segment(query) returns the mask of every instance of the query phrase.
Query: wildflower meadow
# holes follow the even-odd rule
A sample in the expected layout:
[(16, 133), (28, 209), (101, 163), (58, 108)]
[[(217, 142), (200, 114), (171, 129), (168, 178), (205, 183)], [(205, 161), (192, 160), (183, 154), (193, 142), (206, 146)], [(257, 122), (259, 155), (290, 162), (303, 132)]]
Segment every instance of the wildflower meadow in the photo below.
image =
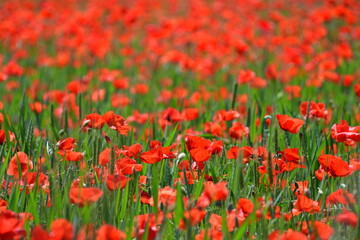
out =
[(0, 240), (24, 239), (39, 240), (153, 240), (170, 239), (220, 240), (225, 239), (314, 240), (360, 239), (360, 147), (360, 0), (56, 0), (0, 0)]

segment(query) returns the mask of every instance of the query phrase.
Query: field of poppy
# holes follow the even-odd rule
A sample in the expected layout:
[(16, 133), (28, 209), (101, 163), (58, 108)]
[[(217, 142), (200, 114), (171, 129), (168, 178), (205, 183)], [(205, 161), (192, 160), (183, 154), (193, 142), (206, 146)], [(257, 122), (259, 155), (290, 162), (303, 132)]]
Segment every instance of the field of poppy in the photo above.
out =
[(360, 68), (360, 1), (354, 0), (128, 0), (1, 0), (0, 8), (0, 240), (23, 239), (41, 240), (169, 239), (267, 239), (271, 240), (360, 239), (360, 172)]

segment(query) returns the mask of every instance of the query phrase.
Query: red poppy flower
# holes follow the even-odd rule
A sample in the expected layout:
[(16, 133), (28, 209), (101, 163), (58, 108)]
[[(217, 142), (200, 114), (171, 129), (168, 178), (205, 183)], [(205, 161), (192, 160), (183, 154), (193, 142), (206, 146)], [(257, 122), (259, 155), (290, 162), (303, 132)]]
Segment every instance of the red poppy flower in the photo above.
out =
[(348, 142), (350, 146), (351, 144), (351, 142), (359, 142), (360, 140), (360, 135), (359, 130), (360, 132), (360, 126), (353, 127), (349, 126), (347, 122), (345, 120), (341, 120), (340, 124), (334, 124), (331, 128), (331, 135), (333, 139), (337, 142)]
[(153, 164), (158, 162), (162, 160), (163, 158), (163, 154), (161, 150), (162, 149), (156, 148), (158, 149), (152, 149), (146, 152), (144, 152), (140, 155), (140, 159), (141, 161), (149, 164)]
[(179, 111), (173, 108), (168, 108), (163, 112), (162, 116), (163, 114), (162, 118), (172, 123), (178, 122), (181, 121), (181, 115)]
[(46, 240), (50, 239), (50, 236), (48, 232), (43, 229), (40, 225), (36, 225), (38, 226), (35, 226), (31, 233), (31, 240)]
[(141, 164), (137, 164), (137, 162), (133, 159), (128, 157), (124, 157), (126, 158), (123, 158), (116, 160), (115, 167), (115, 173), (122, 175), (130, 175), (134, 173), (135, 172), (139, 172), (141, 171), (143, 167)]
[(251, 200), (244, 198), (240, 198), (237, 203), (236, 208), (239, 214), (245, 216), (245, 217), (249, 215), (254, 209), (254, 205)]
[(242, 147), (232, 146), (227, 153), (227, 158), (230, 159), (237, 159), (239, 155), (243, 157), (243, 158), (247, 158), (251, 156), (252, 155), (254, 151), (253, 148), (248, 146)]
[(333, 229), (327, 224), (323, 223), (319, 221), (314, 221), (315, 234), (313, 235), (323, 240), (329, 240), (333, 233)]
[(72, 187), (69, 192), (70, 202), (72, 204), (76, 204), (82, 207), (91, 203), (94, 203), (100, 199), (103, 194), (103, 193), (100, 189), (96, 188), (89, 188), (83, 187), (83, 188), (74, 186), (76, 187)]
[(26, 236), (26, 232), (24, 228), (23, 229), (24, 222), (21, 218), (20, 215), (18, 215), (11, 211), (7, 210), (0, 212), (0, 239), (4, 240), (8, 240), (25, 238)]
[(235, 139), (240, 140), (244, 137), (247, 137), (249, 133), (249, 128), (244, 126), (242, 123), (237, 122), (233, 122), (232, 126), (229, 130), (229, 134), (231, 138)]
[[(331, 206), (337, 204), (345, 204), (343, 205), (354, 204), (355, 202), (355, 200), (354, 195), (343, 189), (338, 189), (338, 190), (328, 195), (326, 199), (326, 206)], [(350, 200), (350, 204), (349, 202)]]
[(284, 161), (298, 163), (298, 162), (300, 159), (299, 152), (298, 148), (293, 148), (291, 149), (284, 149), (284, 150), (280, 152), (278, 152), (282, 154), (282, 158)]
[(125, 146), (125, 145), (123, 146), (124, 150), (121, 151), (122, 154), (128, 157), (138, 158), (140, 153), (141, 152), (143, 148), (141, 144), (137, 143), (134, 144), (130, 146)]
[[(4, 144), (6, 141), (6, 135), (5, 130), (0, 130), (0, 145)], [(9, 131), (8, 130), (9, 139), (11, 143), (15, 138), (15, 137), (14, 133), (13, 133)], [(1, 124), (1, 120), (0, 118), (0, 122)]]
[[(184, 218), (188, 221), (190, 221), (190, 225), (193, 226), (194, 226), (201, 222), (204, 218), (206, 214), (206, 211), (202, 209), (196, 207), (189, 210), (190, 211), (185, 211), (183, 214)], [(182, 220), (181, 219), (179, 226), (179, 228), (183, 230), (186, 229), (186, 225), (184, 221)]]
[(97, 113), (87, 114), (84, 120), (84, 125), (90, 128), (101, 129), (105, 123), (104, 119), (103, 118), (100, 114)]
[(161, 213), (157, 218), (157, 222), (156, 223), (155, 215), (152, 213), (149, 214), (139, 215), (136, 218), (137, 226), (135, 229), (135, 234), (138, 239), (143, 239), (143, 236), (146, 231), (148, 231), (147, 240), (154, 240), (156, 237), (157, 233), (159, 229), (159, 224), (162, 222), (163, 216)]
[(308, 240), (307, 236), (302, 233), (297, 231), (292, 231), (294, 230), (290, 229), (288, 230), (283, 234), (276, 239), (283, 240), (294, 240), (292, 239), (301, 240)]
[(356, 228), (358, 223), (358, 218), (356, 214), (352, 212), (350, 212), (344, 209), (343, 212), (336, 217), (336, 221), (342, 223), (346, 225), (349, 225), (353, 227), (354, 228)]
[(312, 213), (316, 213), (320, 211), (320, 206), (318, 202), (311, 199), (303, 195), (300, 195), (296, 201), (294, 202), (294, 206), (296, 210)]
[(66, 161), (80, 161), (84, 158), (84, 154), (81, 152), (76, 152), (69, 150), (62, 150), (58, 152), (60, 156), (61, 155), (64, 159), (65, 158)]
[[(166, 188), (159, 189), (158, 194), (158, 205), (163, 204), (167, 209), (171, 211), (175, 206), (176, 200), (177, 191), (169, 186), (164, 187)], [(154, 205), (153, 197), (152, 199), (151, 197), (149, 202), (151, 206), (155, 206)]]
[(184, 109), (183, 114), (182, 112), (183, 118), (185, 121), (189, 121), (194, 120), (198, 118), (199, 113), (198, 109), (194, 108), (186, 108), (188, 109)]
[(34, 112), (38, 114), (39, 114), (44, 110), (46, 106), (39, 102), (34, 102), (36, 103), (31, 103), (30, 105), (30, 109)]
[(96, 240), (119, 240), (126, 239), (126, 234), (114, 227), (108, 224), (104, 224), (97, 230), (96, 235)]
[(304, 181), (299, 181), (293, 184), (291, 184), (291, 188), (292, 192), (294, 192), (296, 196), (302, 195), (306, 193), (305, 192), (308, 190), (308, 181), (306, 180)]
[(300, 119), (292, 118), (286, 115), (276, 115), (280, 128), (284, 130), (294, 134), (298, 133), (300, 129), (304, 123), (304, 121)]
[[(23, 152), (17, 152), (11, 159), (7, 170), (7, 174), (11, 176), (14, 176), (15, 179), (17, 179), (21, 176), (19, 176), (19, 171), (20, 171), (22, 176), (24, 176), (27, 172), (30, 167), (31, 170), (32, 166), (32, 162), (29, 160), (27, 155)], [(20, 169), (18, 169), (18, 164), (20, 167)]]
[(2, 199), (0, 199), (0, 213), (6, 210), (8, 204), (7, 201), (6, 201)]
[(127, 135), (127, 134), (130, 129), (130, 128), (128, 125), (128, 124), (122, 116), (116, 114), (112, 111), (108, 111), (110, 112), (105, 113), (103, 118), (105, 122), (110, 128), (115, 130), (121, 134), (122, 135)]
[(58, 141), (56, 145), (57, 145), (59, 151), (60, 150), (73, 150), (75, 147), (75, 139), (73, 138), (65, 138), (65, 139)]
[(226, 187), (227, 182), (222, 181), (215, 184), (211, 181), (209, 181), (204, 183), (204, 190), (198, 200), (197, 206), (205, 208), (209, 204), (214, 201), (226, 200), (227, 197), (229, 193), (228, 189)]
[(125, 188), (126, 184), (127, 183), (129, 179), (125, 178), (127, 177), (123, 175), (113, 174), (114, 175), (109, 175), (106, 179), (106, 184), (109, 191), (113, 191), (120, 188), (121, 189)]
[[(325, 108), (325, 104), (323, 103), (316, 103), (311, 101), (310, 104), (309, 114), (309, 118), (315, 118), (313, 117), (327, 119), (329, 111)], [(300, 106), (300, 113), (305, 117), (307, 114), (308, 106), (308, 102), (302, 102)]]
[(111, 157), (111, 150), (112, 152), (111, 148), (107, 148), (100, 153), (98, 159), (99, 157), (99, 164), (103, 166), (106, 166), (109, 161), (110, 161)]
[(344, 177), (350, 175), (351, 173), (350, 169), (348, 164), (339, 157), (337, 156), (331, 155), (327, 154), (329, 155), (321, 155), (318, 159), (319, 162), (326, 172), (328, 172), (331, 176), (336, 177)]
[(72, 240), (73, 238), (73, 227), (71, 223), (65, 219), (56, 219), (51, 223), (50, 232), (50, 238), (56, 240)]

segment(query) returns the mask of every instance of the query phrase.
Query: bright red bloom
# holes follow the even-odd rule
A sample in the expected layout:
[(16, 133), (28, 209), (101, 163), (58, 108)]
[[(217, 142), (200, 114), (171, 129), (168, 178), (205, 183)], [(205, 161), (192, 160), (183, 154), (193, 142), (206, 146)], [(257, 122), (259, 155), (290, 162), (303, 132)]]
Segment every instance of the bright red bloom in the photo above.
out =
[(238, 212), (241, 216), (246, 217), (253, 212), (254, 208), (254, 205), (251, 200), (244, 198), (240, 198), (237, 203), (236, 208)]
[(215, 184), (211, 181), (209, 181), (204, 183), (204, 190), (198, 200), (197, 206), (205, 208), (209, 204), (214, 201), (226, 200), (227, 197), (229, 193), (229, 191), (226, 187), (227, 182), (222, 181)]
[(0, 212), (0, 239), (3, 240), (21, 239), (21, 238), (26, 236), (26, 232), (24, 228), (23, 227), (24, 223), (20, 216), (11, 211), (7, 210)]
[(59, 151), (60, 150), (73, 150), (75, 147), (75, 139), (73, 138), (65, 138), (65, 139), (58, 141), (56, 145), (57, 145)]
[(96, 202), (100, 199), (103, 194), (103, 193), (100, 189), (96, 188), (76, 187), (72, 187), (69, 192), (70, 202), (72, 204), (76, 204), (82, 207), (91, 203), (95, 203)]
[(249, 133), (249, 128), (244, 126), (242, 123), (237, 122), (233, 122), (232, 127), (229, 129), (229, 133), (230, 137), (235, 139), (240, 140), (244, 137), (247, 137)]
[(181, 115), (179, 111), (173, 108), (168, 108), (163, 112), (162, 117), (162, 118), (172, 123), (178, 122), (181, 121)]
[(327, 154), (329, 155), (321, 155), (318, 159), (319, 162), (326, 172), (328, 172), (331, 176), (336, 177), (344, 177), (350, 175), (351, 173), (350, 169), (348, 164), (339, 157), (337, 156), (331, 155)]
[(106, 180), (106, 184), (109, 191), (113, 191), (120, 188), (121, 189), (125, 188), (126, 185), (129, 179), (125, 176), (123, 175), (113, 174), (108, 176), (107, 176)]
[(139, 172), (141, 171), (143, 167), (141, 164), (137, 164), (137, 162), (133, 159), (128, 157), (124, 157), (126, 158), (123, 158), (116, 160), (115, 167), (115, 173), (122, 175), (131, 175), (135, 172)]
[(242, 147), (232, 146), (227, 153), (227, 158), (230, 159), (236, 159), (240, 156), (242, 156), (244, 158), (248, 158), (248, 157), (252, 156), (253, 152), (254, 152), (253, 148), (248, 146)]
[[(164, 187), (166, 188), (159, 189), (158, 198), (158, 205), (163, 204), (168, 210), (172, 210), (175, 206), (176, 200), (177, 191), (169, 186)], [(154, 203), (153, 198), (150, 198), (150, 205), (152, 205), (153, 207)]]
[(304, 123), (304, 121), (300, 119), (292, 118), (286, 115), (279, 115), (279, 114), (275, 116), (277, 117), (280, 128), (284, 130), (294, 134), (298, 133), (300, 129)]
[[(328, 111), (325, 107), (325, 104), (323, 103), (316, 103), (311, 101), (310, 103), (309, 114), (309, 118), (315, 118), (313, 117), (327, 119), (328, 115)], [(302, 102), (300, 106), (300, 113), (305, 117), (306, 117), (308, 108), (308, 102)]]
[(104, 119), (103, 118), (100, 114), (97, 113), (87, 114), (84, 120), (84, 126), (86, 123), (86, 126), (90, 128), (101, 129), (105, 123)]
[(279, 153), (283, 154), (282, 155), (282, 159), (287, 162), (291, 162), (298, 163), (298, 162), (300, 159), (299, 152), (298, 148), (293, 148), (291, 149), (285, 149)]
[(305, 194), (305, 193), (308, 189), (308, 181), (306, 180), (304, 181), (299, 181), (293, 184), (291, 184), (291, 189), (293, 193), (297, 196)]
[(109, 224), (104, 224), (97, 230), (96, 235), (96, 240), (119, 240), (126, 239), (126, 234)]
[(73, 227), (71, 223), (65, 219), (55, 219), (51, 224), (50, 230), (51, 229), (49, 236), (50, 235), (50, 240), (72, 240), (73, 238)]
[(122, 135), (127, 135), (127, 134), (130, 129), (130, 128), (128, 125), (128, 124), (122, 116), (116, 114), (112, 111), (108, 111), (110, 112), (105, 113), (103, 117), (103, 118), (105, 122), (110, 128), (115, 130), (121, 134)]
[(163, 217), (161, 213), (159, 215), (156, 223), (155, 215), (152, 213), (149, 214), (139, 215), (136, 218), (137, 225), (135, 229), (135, 234), (138, 239), (143, 239), (143, 235), (144, 235), (146, 231), (148, 231), (148, 235), (147, 240), (154, 240), (156, 237), (157, 233), (159, 229), (159, 225), (162, 221)]
[(198, 109), (194, 108), (186, 108), (188, 109), (184, 109), (183, 113), (182, 111), (183, 118), (185, 121), (189, 121), (194, 120), (198, 118), (199, 113)]
[[(194, 226), (199, 223), (203, 220), (206, 214), (206, 211), (202, 209), (196, 207), (189, 210), (190, 211), (185, 211), (183, 214), (185, 219), (188, 221), (190, 221), (190, 225), (193, 226)], [(183, 230), (185, 230), (186, 229), (186, 225), (184, 221), (182, 219), (180, 222), (179, 228)]]
[(329, 240), (333, 233), (333, 229), (328, 225), (319, 221), (315, 221), (314, 223), (314, 227), (316, 232), (314, 235), (318, 237), (322, 240)]
[(195, 161), (200, 162), (204, 162), (209, 160), (211, 156), (211, 152), (209, 150), (202, 148), (197, 148), (190, 150), (190, 154), (192, 159)]
[(46, 240), (50, 239), (50, 236), (48, 232), (43, 229), (40, 225), (36, 225), (38, 226), (35, 226), (31, 233), (31, 240)]
[(333, 139), (337, 142), (346, 142), (347, 144), (348, 145), (352, 145), (355, 141), (355, 143), (360, 141), (360, 135), (359, 130), (360, 132), (360, 126), (353, 127), (349, 126), (347, 122), (344, 120), (340, 120), (342, 121), (338, 124), (334, 124), (331, 128), (331, 135)]
[(157, 148), (156, 149), (152, 149), (146, 152), (144, 152), (140, 155), (140, 159), (141, 161), (149, 164), (153, 164), (159, 162), (163, 159), (163, 154), (161, 150), (162, 149)]
[(320, 206), (318, 202), (311, 199), (303, 195), (299, 195), (297, 200), (294, 202), (294, 206), (296, 210), (312, 213), (316, 213), (320, 211)]
[[(31, 169), (32, 167), (32, 162), (29, 160), (27, 155), (23, 152), (17, 152), (11, 159), (9, 165), (8, 164), (7, 174), (14, 177), (16, 179), (20, 178), (19, 173), (20, 171), (22, 176), (23, 176), (27, 173), (29, 168)], [(20, 167), (20, 169), (18, 169), (18, 164)]]
[(80, 161), (84, 158), (84, 154), (81, 152), (76, 152), (69, 150), (62, 150), (58, 152), (60, 156), (61, 155), (64, 159), (65, 158), (66, 161)]
[(285, 240), (295, 240), (293, 239), (300, 240), (308, 240), (308, 238), (303, 233), (296, 231), (292, 231), (294, 230), (290, 229), (288, 230), (283, 234), (277, 238), (274, 239)]

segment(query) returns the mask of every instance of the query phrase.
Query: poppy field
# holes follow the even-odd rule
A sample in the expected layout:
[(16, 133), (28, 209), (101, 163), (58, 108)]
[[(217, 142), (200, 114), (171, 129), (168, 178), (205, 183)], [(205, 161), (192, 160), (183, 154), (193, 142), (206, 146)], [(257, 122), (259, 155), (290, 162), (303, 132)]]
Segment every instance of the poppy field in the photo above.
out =
[(23, 239), (41, 240), (170, 239), (243, 239), (295, 240), (360, 239), (360, 148), (360, 1), (354, 0), (165, 0), (1, 0), (0, 8), (0, 240)]

